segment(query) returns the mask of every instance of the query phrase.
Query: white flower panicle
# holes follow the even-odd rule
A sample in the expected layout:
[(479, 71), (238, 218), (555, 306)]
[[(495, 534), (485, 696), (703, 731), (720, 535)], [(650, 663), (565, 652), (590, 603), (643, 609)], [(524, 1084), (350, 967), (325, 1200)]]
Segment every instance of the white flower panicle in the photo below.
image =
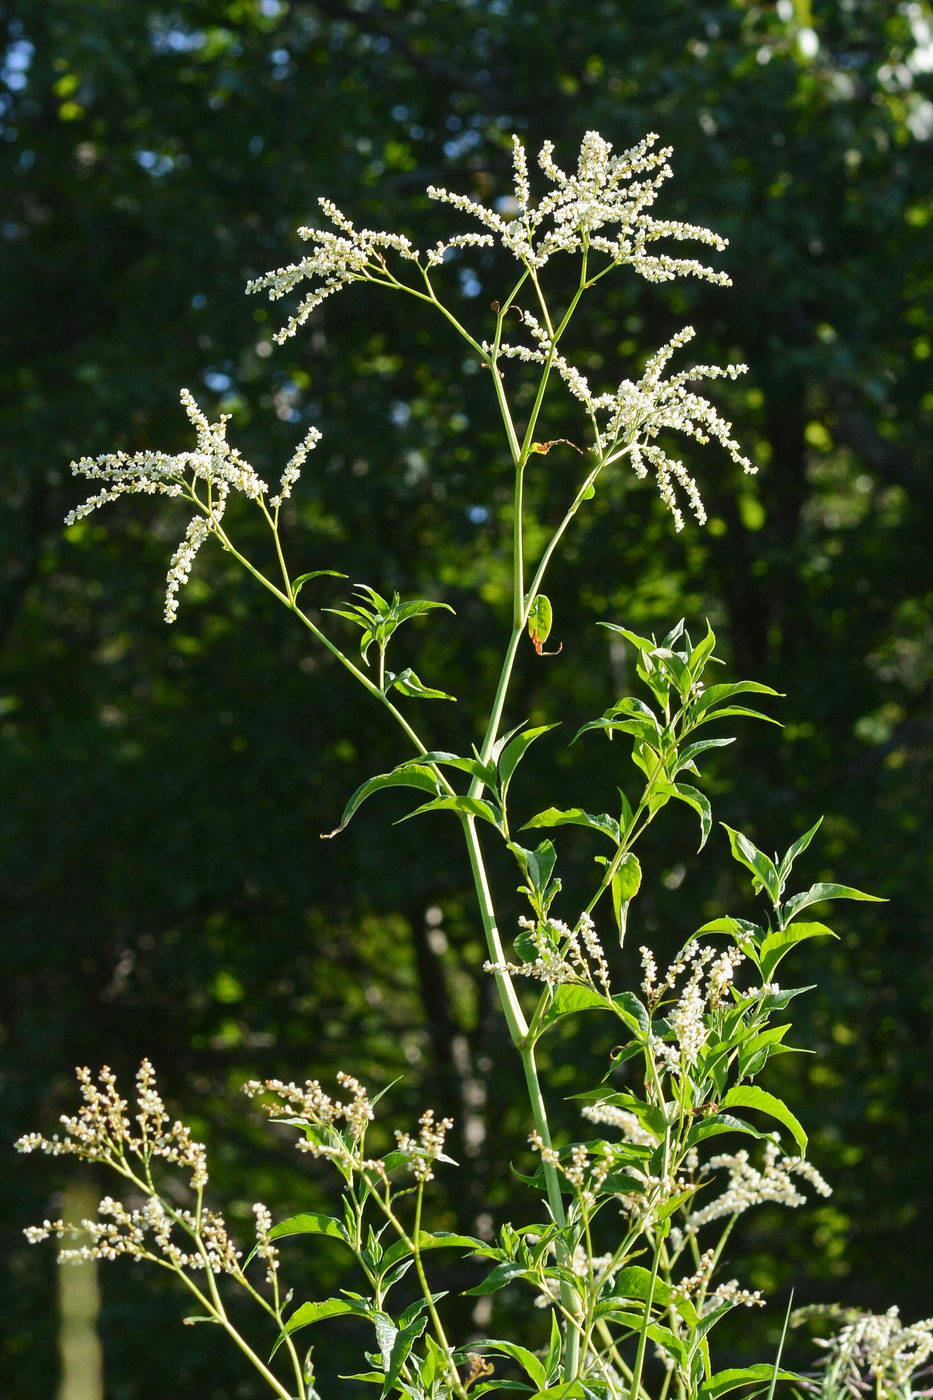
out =
[[(317, 1080), (309, 1080), (302, 1086), (276, 1079), (249, 1081), (243, 1085), (243, 1091), (250, 1099), (265, 1092), (274, 1096), (277, 1102), (261, 1104), (263, 1110), (275, 1121), (286, 1113), (290, 1122), (298, 1119), (309, 1127), (338, 1129), (346, 1132), (353, 1143), (362, 1140), (375, 1114), (366, 1088), (353, 1076), (341, 1071), (336, 1076), (338, 1084), (350, 1092), (346, 1103), (327, 1094)], [(316, 1155), (334, 1155), (336, 1149), (310, 1140), (299, 1140), (298, 1148)]]
[[(167, 623), (176, 621), (181, 588), (188, 582), (197, 553), (211, 534), (218, 534), (231, 492), (238, 492), (265, 508), (268, 486), (240, 453), (227, 442), (228, 414), (211, 424), (188, 389), (182, 389), (179, 396), (196, 434), (196, 450), (174, 454), (146, 451), (130, 454), (121, 452), (81, 459), (71, 464), (73, 474), (110, 483), (65, 516), (66, 526), (75, 523), (99, 507), (130, 493), (184, 497), (198, 509), (171, 558), (167, 574), (164, 614)], [(322, 437), (319, 430), (312, 426), (286, 466), (277, 495), (267, 501), (276, 511), (290, 495), (308, 455)]]
[(615, 1127), (621, 1132), (624, 1141), (633, 1145), (654, 1147), (658, 1145), (659, 1138), (643, 1125), (635, 1113), (606, 1101), (599, 1101), (583, 1106), (582, 1116), (592, 1123)]
[(533, 203), (526, 151), (518, 137), (513, 137), (514, 192), (508, 212), (500, 212), (476, 199), (431, 185), (427, 195), (475, 219), (482, 228), (443, 240), (426, 252), (419, 252), (405, 235), (359, 228), (327, 198), (317, 200), (332, 229), (301, 227), (298, 235), (314, 247), (306, 257), (250, 281), (247, 291), (266, 291), (272, 301), (286, 296), (306, 281), (312, 284), (296, 311), (275, 337), (279, 343), (292, 336), (326, 298), (356, 281), (395, 285), (385, 254), (393, 253), (428, 273), (451, 249), (499, 245), (530, 269), (541, 269), (555, 253), (591, 249), (609, 258), (608, 266), (627, 264), (648, 281), (661, 282), (688, 275), (720, 285), (730, 285), (728, 276), (695, 260), (652, 251), (658, 240), (695, 241), (722, 251), (728, 242), (707, 228), (672, 220), (656, 220), (649, 212), (663, 183), (671, 176), (670, 147), (654, 148), (659, 137), (652, 132), (628, 151), (613, 157), (611, 144), (591, 130), (582, 140), (575, 173), (568, 175), (553, 161), (553, 142), (546, 142), (539, 153), (538, 165), (551, 186), (538, 203)]
[(191, 1189), (201, 1191), (208, 1181), (205, 1145), (193, 1139), (190, 1129), (180, 1121), (170, 1122), (156, 1085), (154, 1071), (148, 1060), (144, 1060), (136, 1076), (137, 1096), (135, 1121), (130, 1119), (127, 1101), (120, 1096), (113, 1072), (106, 1065), (100, 1070), (96, 1084), (88, 1068), (78, 1068), (76, 1074), (84, 1103), (76, 1115), (63, 1115), (60, 1120), (65, 1133), (47, 1138), (38, 1133), (27, 1134), (14, 1144), (21, 1153), (38, 1151), (50, 1155), (71, 1155), (109, 1165), (125, 1172), (128, 1157), (135, 1156), (146, 1164), (156, 1157), (189, 1172)]
[(596, 1204), (603, 1186), (614, 1165), (613, 1155), (607, 1145), (598, 1153), (593, 1153), (583, 1144), (574, 1144), (566, 1158), (544, 1140), (535, 1129), (529, 1136), (529, 1142), (544, 1162), (558, 1170), (578, 1195), (582, 1205), (591, 1210)]
[(654, 148), (658, 138), (653, 132), (629, 150), (613, 157), (611, 144), (592, 130), (583, 137), (574, 174), (567, 174), (553, 161), (554, 144), (548, 140), (539, 151), (538, 165), (551, 186), (537, 205), (533, 204), (526, 151), (518, 137), (513, 137), (514, 215), (496, 212), (475, 199), (430, 185), (428, 195), (474, 218), (485, 228), (488, 241), (495, 241), (529, 268), (541, 269), (555, 253), (580, 251), (585, 247), (606, 255), (613, 264), (627, 264), (647, 280), (661, 282), (680, 276), (692, 276), (721, 285), (729, 285), (729, 277), (689, 258), (678, 258), (649, 251), (662, 238), (697, 241), (722, 251), (727, 241), (706, 228), (671, 220), (657, 220), (649, 214), (662, 184), (672, 175), (669, 163), (671, 147)]
[(318, 202), (325, 216), (337, 231), (304, 227), (298, 230), (300, 238), (314, 245), (314, 251), (297, 262), (270, 272), (248, 283), (247, 292), (267, 291), (271, 300), (278, 300), (307, 279), (314, 283), (313, 290), (304, 297), (296, 313), (274, 338), (281, 343), (296, 332), (315, 308), (329, 296), (355, 281), (364, 280), (385, 281), (388, 273), (384, 252), (394, 252), (405, 260), (417, 261), (420, 256), (404, 235), (366, 229), (359, 230), (329, 199), (321, 197)]
[(742, 1149), (733, 1154), (720, 1154), (711, 1158), (702, 1170), (704, 1174), (716, 1171), (727, 1171), (727, 1183), (721, 1195), (688, 1216), (686, 1228), (687, 1234), (694, 1234), (705, 1224), (711, 1221), (740, 1214), (758, 1204), (773, 1203), (793, 1208), (805, 1203), (806, 1198), (798, 1189), (792, 1178), (796, 1176), (807, 1182), (817, 1194), (826, 1197), (832, 1194), (832, 1189), (813, 1165), (799, 1156), (783, 1156), (777, 1142), (770, 1140), (765, 1145), (763, 1167), (759, 1170), (750, 1163), (748, 1151)]
[[(792, 1321), (796, 1323), (809, 1314), (839, 1317), (844, 1325), (829, 1339), (816, 1339), (818, 1344), (826, 1349), (825, 1367), (854, 1395), (860, 1395), (870, 1390), (882, 1400), (910, 1400), (914, 1394), (929, 1394), (927, 1388), (917, 1392), (911, 1383), (933, 1355), (933, 1317), (910, 1325), (901, 1323), (898, 1309), (895, 1305), (882, 1314), (862, 1313), (855, 1310), (832, 1308), (803, 1308), (794, 1314)], [(866, 1371), (874, 1384), (869, 1387), (865, 1378)]]
[(281, 478), (278, 494), (270, 498), (269, 505), (276, 509), (290, 497), (292, 489), (299, 477), (303, 466), (309, 454), (321, 439), (322, 435), (319, 429), (312, 426), (287, 464)]
[(734, 985), (736, 973), (746, 956), (734, 946), (718, 953), (714, 947), (694, 942), (688, 944), (671, 964), (660, 981), (654, 957), (649, 948), (640, 948), (644, 976), (642, 987), (651, 1010), (659, 1007), (675, 990), (677, 982), (686, 974), (686, 981), (665, 1015), (674, 1036), (673, 1041), (654, 1034), (650, 1039), (649, 1044), (659, 1069), (676, 1075), (695, 1066), (710, 1033), (710, 1015), (725, 1004)]
[(518, 920), (520, 930), (529, 935), (536, 956), (522, 964), (486, 961), (483, 969), (490, 973), (506, 972), (512, 975), (531, 977), (552, 988), (569, 983), (588, 985), (608, 995), (610, 990), (609, 970), (605, 954), (591, 918), (584, 911), (573, 930), (563, 922), (553, 918), (537, 921), (523, 917)]
[(419, 1133), (417, 1138), (397, 1130), (395, 1134), (397, 1149), (408, 1157), (408, 1167), (417, 1181), (423, 1183), (433, 1180), (433, 1165), (437, 1160), (452, 1161), (444, 1152), (446, 1135), (453, 1126), (452, 1118), (436, 1120), (433, 1110), (427, 1109), (419, 1118)]

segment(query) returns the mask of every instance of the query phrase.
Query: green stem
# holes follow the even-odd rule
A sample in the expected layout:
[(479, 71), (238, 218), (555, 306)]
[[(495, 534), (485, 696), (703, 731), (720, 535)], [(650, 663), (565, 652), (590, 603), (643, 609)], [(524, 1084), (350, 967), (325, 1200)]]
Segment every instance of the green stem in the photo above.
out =
[(661, 1241), (658, 1240), (655, 1249), (651, 1279), (645, 1304), (644, 1318), (639, 1337), (635, 1363), (633, 1369), (629, 1400), (636, 1400), (641, 1386), (641, 1379), (647, 1343), (647, 1329), (650, 1322), (661, 1252)]

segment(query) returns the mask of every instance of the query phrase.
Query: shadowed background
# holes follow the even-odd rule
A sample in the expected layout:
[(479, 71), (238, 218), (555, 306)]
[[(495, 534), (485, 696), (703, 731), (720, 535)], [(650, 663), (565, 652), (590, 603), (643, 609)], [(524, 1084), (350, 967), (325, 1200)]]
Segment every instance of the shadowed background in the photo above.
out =
[[(774, 850), (826, 814), (803, 875), (839, 879), (891, 898), (888, 906), (834, 906), (841, 943), (801, 951), (795, 981), (819, 983), (797, 1006), (795, 1042), (818, 1053), (781, 1059), (771, 1082), (798, 1105), (835, 1196), (809, 1209), (749, 1217), (733, 1252), (744, 1284), (774, 1291), (774, 1309), (743, 1322), (742, 1355), (772, 1345), (788, 1293), (928, 1316), (933, 1295), (918, 1238), (930, 1214), (930, 697), (931, 12), (926, 0), (639, 1), (569, 5), (558, 0), (233, 0), (171, 4), (26, 0), (2, 8), (0, 417), (3, 444), (0, 759), (3, 769), (3, 1143), (72, 1105), (71, 1066), (108, 1062), (126, 1076), (148, 1054), (170, 1100), (209, 1140), (217, 1192), (244, 1233), (254, 1198), (281, 1212), (327, 1206), (327, 1176), (262, 1129), (236, 1090), (246, 1076), (325, 1077), (345, 1065), (378, 1088), (402, 1073), (386, 1115), (408, 1127), (426, 1102), (468, 1126), (469, 1183), (438, 1181), (439, 1227), (506, 1215), (526, 1131), (518, 1071), (492, 1001), (456, 823), (390, 825), (407, 808), (397, 796), (374, 800), (339, 840), (320, 846), (356, 784), (407, 755), (370, 701), (218, 551), (204, 549), (172, 630), (160, 621), (164, 570), (187, 517), (163, 501), (125, 502), (65, 533), (60, 519), (83, 496), (66, 467), (79, 454), (190, 445), (177, 387), (232, 415), (231, 438), (271, 481), (312, 421), (325, 432), (295, 495), (288, 531), (294, 570), (338, 567), (358, 581), (452, 604), (398, 643), (405, 664), (461, 699), (424, 715), (436, 748), (481, 725), (507, 625), (509, 477), (489, 386), (442, 327), (404, 301), (357, 287), (327, 303), (284, 349), (270, 345), (284, 310), (241, 293), (247, 279), (292, 258), (324, 192), (362, 225), (403, 230), (422, 246), (462, 222), (424, 197), (429, 182), (493, 200), (509, 193), (511, 132), (569, 164), (589, 127), (623, 148), (653, 128), (676, 152), (659, 211), (724, 232), (733, 289), (609, 278), (574, 342), (595, 381), (615, 382), (686, 321), (698, 326), (697, 359), (747, 361), (751, 374), (716, 394), (761, 474), (744, 479), (715, 447), (684, 455), (701, 483), (711, 520), (676, 537), (657, 499), (619, 476), (592, 502), (550, 587), (560, 659), (523, 656), (510, 718), (565, 719), (522, 770), (521, 803), (610, 806), (623, 747), (565, 740), (628, 685), (624, 659), (593, 624), (602, 616), (643, 631), (711, 618), (730, 672), (777, 686), (784, 729), (747, 730), (708, 772), (717, 815)], [(100, 1329), (107, 1400), (260, 1395), (211, 1328), (179, 1329), (183, 1299), (119, 1263), (101, 1271)], [(60, 1302), (52, 1252), (22, 1246), (21, 1227), (58, 1211), (67, 1180), (98, 1196), (105, 1182), (3, 1149), (4, 1395), (45, 1400), (59, 1383)], [(665, 812), (641, 855), (647, 876), (629, 935), (666, 953), (712, 914), (747, 911), (720, 833), (700, 865), (688, 816)], [(501, 262), (473, 250), (443, 274), (466, 322), (484, 336), (505, 285)], [(555, 1096), (589, 1086), (605, 1049), (580, 1021), (574, 1045), (554, 1036)], [(556, 519), (578, 462), (556, 450), (541, 459), (530, 500), (541, 521)], [(339, 1257), (289, 1253), (305, 1298), (341, 1279)], [(584, 837), (563, 843), (569, 888), (588, 875), (593, 852)], [(579, 421), (555, 394), (543, 435), (578, 437)], [(353, 1364), (339, 1353), (321, 1364), (325, 1378)], [(343, 597), (336, 581), (318, 586), (322, 606)], [(94, 1380), (67, 1400), (97, 1400)]]

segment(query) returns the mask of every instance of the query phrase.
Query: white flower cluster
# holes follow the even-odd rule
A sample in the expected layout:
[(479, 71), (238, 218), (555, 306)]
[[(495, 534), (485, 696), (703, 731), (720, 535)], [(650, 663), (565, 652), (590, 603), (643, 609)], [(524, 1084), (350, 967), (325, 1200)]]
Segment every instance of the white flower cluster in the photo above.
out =
[(385, 254), (392, 253), (428, 272), (452, 249), (499, 245), (529, 268), (539, 269), (556, 253), (591, 249), (610, 258), (608, 266), (627, 264), (648, 281), (661, 282), (688, 275), (720, 285), (729, 285), (729, 277), (694, 260), (651, 251), (659, 239), (700, 242), (722, 252), (727, 241), (706, 228), (677, 221), (655, 219), (649, 212), (663, 183), (671, 176), (670, 147), (654, 149), (658, 138), (653, 132), (621, 155), (613, 156), (611, 144), (592, 130), (583, 137), (574, 174), (567, 174), (553, 161), (553, 142), (543, 144), (537, 160), (551, 187), (536, 205), (532, 200), (526, 151), (518, 137), (513, 137), (514, 195), (509, 213), (501, 213), (473, 198), (429, 185), (427, 195), (476, 219), (483, 231), (457, 234), (422, 253), (402, 234), (358, 228), (326, 197), (317, 201), (333, 229), (299, 228), (299, 236), (313, 245), (313, 251), (296, 262), (274, 270), (248, 283), (247, 291), (266, 291), (272, 301), (281, 299), (307, 280), (313, 285), (275, 339), (280, 343), (292, 335), (327, 297), (358, 280), (393, 285)]
[[(344, 1102), (328, 1095), (317, 1080), (307, 1082), (302, 1086), (276, 1079), (249, 1081), (243, 1085), (243, 1091), (250, 1099), (265, 1092), (274, 1096), (277, 1102), (262, 1104), (264, 1111), (275, 1120), (279, 1120), (285, 1112), (289, 1123), (299, 1122), (311, 1127), (343, 1129), (355, 1143), (361, 1141), (374, 1117), (374, 1110), (366, 1089), (354, 1076), (341, 1071), (335, 1076), (341, 1087), (349, 1090), (350, 1097)], [(314, 1141), (301, 1139), (297, 1144), (299, 1149), (323, 1156), (345, 1155), (343, 1151)]]
[(567, 174), (554, 162), (554, 144), (548, 140), (539, 151), (538, 164), (552, 187), (536, 205), (532, 201), (526, 150), (519, 139), (513, 136), (514, 215), (501, 214), (468, 197), (430, 185), (428, 195), (476, 218), (487, 231), (487, 240), (497, 242), (524, 264), (537, 270), (557, 252), (573, 252), (587, 247), (608, 256), (614, 264), (628, 264), (647, 280), (659, 282), (686, 275), (728, 286), (729, 277), (691, 260), (648, 251), (661, 238), (699, 241), (722, 252), (727, 241), (708, 229), (675, 221), (655, 219), (648, 213), (662, 184), (673, 174), (668, 163), (673, 148), (653, 149), (659, 137), (653, 132), (624, 153), (613, 157), (611, 144), (592, 130), (583, 136), (575, 172)]
[(656, 1035), (651, 1037), (650, 1047), (660, 1068), (671, 1073), (679, 1073), (694, 1066), (710, 1034), (709, 1014), (724, 1004), (733, 985), (737, 969), (744, 960), (744, 954), (734, 946), (720, 952), (711, 946), (692, 942), (685, 948), (659, 981), (655, 959), (650, 949), (642, 946), (643, 988), (650, 1007), (657, 1007), (674, 991), (677, 981), (687, 973), (686, 982), (667, 1014), (667, 1019), (676, 1037), (672, 1043)]
[(386, 280), (387, 268), (384, 252), (391, 251), (406, 260), (418, 262), (421, 256), (404, 235), (366, 229), (359, 230), (329, 199), (321, 197), (318, 202), (323, 212), (338, 232), (301, 226), (298, 231), (300, 238), (314, 245), (314, 251), (297, 262), (272, 271), (248, 283), (247, 292), (266, 290), (273, 301), (285, 296), (306, 279), (315, 283), (312, 291), (305, 296), (295, 314), (274, 338), (279, 344), (296, 332), (315, 308), (329, 296), (357, 280)]
[(19, 1152), (26, 1153), (37, 1151), (52, 1155), (73, 1155), (124, 1170), (127, 1156), (132, 1154), (148, 1165), (151, 1159), (158, 1157), (191, 1173), (191, 1189), (202, 1190), (208, 1179), (205, 1146), (194, 1140), (188, 1127), (179, 1120), (171, 1123), (157, 1089), (152, 1064), (144, 1059), (136, 1076), (137, 1100), (135, 1122), (140, 1130), (134, 1131), (126, 1101), (119, 1094), (114, 1073), (107, 1067), (102, 1067), (96, 1084), (88, 1068), (78, 1068), (76, 1074), (84, 1103), (76, 1115), (63, 1115), (60, 1120), (65, 1132), (47, 1138), (38, 1133), (27, 1134), (14, 1144)]
[(616, 1127), (621, 1133), (624, 1141), (633, 1145), (655, 1147), (659, 1144), (656, 1135), (643, 1126), (635, 1113), (608, 1102), (599, 1101), (583, 1106), (582, 1116), (592, 1123)]
[(910, 1382), (915, 1374), (933, 1355), (933, 1318), (907, 1325), (901, 1324), (898, 1307), (892, 1307), (882, 1314), (844, 1312), (845, 1324), (832, 1338), (817, 1340), (827, 1350), (826, 1365), (854, 1395), (860, 1395), (869, 1389), (864, 1380), (864, 1372), (868, 1372), (874, 1384), (871, 1388), (881, 1400), (907, 1400), (915, 1393)]
[(760, 1170), (751, 1165), (748, 1152), (743, 1149), (733, 1154), (722, 1154), (712, 1157), (703, 1169), (704, 1174), (719, 1170), (728, 1171), (728, 1181), (722, 1194), (688, 1217), (686, 1228), (687, 1234), (696, 1234), (700, 1227), (711, 1221), (740, 1214), (756, 1205), (770, 1202), (793, 1208), (806, 1202), (806, 1197), (801, 1194), (792, 1178), (796, 1176), (802, 1178), (820, 1195), (826, 1197), (832, 1194), (832, 1189), (813, 1165), (799, 1156), (783, 1156), (776, 1141), (770, 1140), (765, 1145), (763, 1166)]
[(395, 1132), (398, 1150), (407, 1155), (409, 1168), (418, 1182), (423, 1183), (433, 1180), (433, 1165), (437, 1160), (452, 1161), (444, 1153), (446, 1135), (453, 1125), (453, 1120), (447, 1117), (436, 1122), (433, 1110), (427, 1109), (419, 1120), (419, 1134), (417, 1140), (408, 1134), (399, 1131)]
[(695, 1298), (699, 1296), (702, 1300), (700, 1311), (701, 1316), (707, 1315), (725, 1302), (735, 1306), (764, 1306), (764, 1299), (760, 1290), (749, 1290), (741, 1288), (735, 1279), (717, 1284), (710, 1292), (710, 1285), (717, 1261), (716, 1249), (708, 1249), (700, 1256), (697, 1268), (693, 1275), (681, 1279), (675, 1286), (677, 1294), (687, 1298)]
[(521, 929), (530, 935), (536, 955), (533, 959), (520, 964), (485, 961), (484, 970), (491, 973), (504, 972), (514, 975), (531, 977), (552, 988), (567, 983), (588, 985), (609, 995), (610, 985), (608, 965), (602, 945), (590, 916), (584, 911), (574, 929), (556, 918), (538, 921), (523, 917), (518, 920)]
[[(240, 1274), (241, 1252), (230, 1237), (223, 1216), (203, 1208), (197, 1215), (186, 1210), (167, 1211), (162, 1201), (153, 1195), (140, 1207), (131, 1209), (109, 1196), (102, 1199), (98, 1207), (98, 1220), (84, 1219), (77, 1224), (46, 1220), (41, 1227), (28, 1227), (25, 1232), (29, 1243), (37, 1243), (52, 1236), (60, 1238), (85, 1236), (86, 1242), (73, 1248), (60, 1249), (58, 1258), (61, 1263), (83, 1262), (90, 1259), (109, 1260), (126, 1257), (167, 1263), (177, 1270), (209, 1270), (215, 1274)], [(171, 1235), (179, 1227), (198, 1243), (196, 1248), (180, 1248)]]
[[(256, 502), (263, 502), (269, 488), (243, 456), (226, 441), (228, 414), (211, 424), (187, 388), (179, 394), (189, 420), (196, 432), (196, 450), (174, 454), (146, 451), (129, 454), (122, 452), (81, 459), (71, 464), (73, 474), (109, 483), (65, 516), (66, 525), (73, 524), (101, 506), (127, 494), (159, 494), (171, 497), (182, 496), (197, 506), (198, 512), (189, 523), (184, 536), (171, 558), (166, 580), (165, 621), (170, 623), (176, 620), (180, 590), (188, 581), (196, 555), (207, 538), (219, 528), (232, 490)], [(288, 498), (308, 454), (322, 437), (318, 429), (311, 428), (284, 469), (278, 495), (269, 500), (275, 508)]]
[[(626, 451), (636, 476), (642, 480), (653, 470), (662, 501), (672, 513), (677, 531), (685, 524), (676, 491), (682, 490), (697, 521), (703, 524), (707, 517), (699, 490), (682, 461), (671, 456), (657, 440), (663, 432), (679, 432), (704, 445), (714, 437), (738, 466), (748, 475), (758, 470), (744, 454), (733, 436), (732, 424), (722, 417), (710, 401), (689, 387), (698, 381), (725, 378), (733, 380), (748, 371), (745, 364), (722, 366), (699, 364), (665, 378), (665, 372), (672, 356), (696, 335), (692, 326), (684, 327), (650, 358), (639, 381), (625, 379), (611, 392), (595, 395), (583, 373), (557, 352), (551, 337), (530, 312), (522, 311), (522, 323), (529, 331), (533, 344), (506, 343), (499, 347), (498, 357), (542, 364), (550, 362), (573, 396), (584, 406), (595, 427), (599, 455), (612, 459)], [(485, 342), (482, 348), (491, 355), (493, 347)]]
[(614, 1164), (611, 1152), (605, 1144), (601, 1152), (594, 1154), (583, 1144), (575, 1144), (565, 1159), (534, 1130), (529, 1137), (529, 1142), (544, 1162), (558, 1170), (568, 1183), (578, 1194), (581, 1202), (585, 1208), (592, 1209), (596, 1204), (602, 1187)]

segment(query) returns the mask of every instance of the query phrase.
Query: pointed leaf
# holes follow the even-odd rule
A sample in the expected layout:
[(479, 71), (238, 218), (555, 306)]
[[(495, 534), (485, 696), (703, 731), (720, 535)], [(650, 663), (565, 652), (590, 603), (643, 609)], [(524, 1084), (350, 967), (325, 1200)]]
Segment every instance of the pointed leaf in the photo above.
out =
[(814, 937), (838, 937), (827, 925), (818, 922), (794, 923), (785, 929), (772, 931), (763, 941), (760, 948), (760, 966), (764, 981), (771, 981), (772, 975), (780, 962), (795, 944)]
[(712, 815), (710, 803), (703, 793), (690, 785), (683, 783), (673, 783), (661, 782), (656, 785), (656, 791), (667, 794), (680, 800), (693, 808), (698, 814), (700, 822), (701, 838), (699, 850), (702, 850), (711, 831)]
[(578, 825), (602, 832), (618, 844), (621, 838), (618, 822), (606, 814), (592, 815), (579, 808), (559, 809), (551, 807), (537, 814), (522, 826), (522, 830), (534, 828), (567, 825)]
[[(755, 1382), (769, 1382), (775, 1374), (775, 1367), (769, 1363), (759, 1363), (745, 1368), (724, 1370), (716, 1373), (701, 1385), (698, 1392), (698, 1400), (719, 1400), (720, 1396), (743, 1385)], [(778, 1370), (777, 1379), (797, 1381), (802, 1379), (796, 1372)]]
[(775, 865), (764, 853), (758, 850), (750, 840), (741, 833), (722, 822), (721, 824), (729, 835), (733, 857), (751, 871), (776, 906), (780, 897), (780, 882)]
[(414, 762), (404, 764), (388, 773), (378, 775), (367, 780), (356, 789), (346, 806), (339, 826), (333, 831), (324, 835), (326, 840), (343, 831), (361, 804), (374, 793), (386, 788), (404, 786), (437, 794), (438, 784), (436, 776), (425, 766)]
[(783, 694), (766, 685), (752, 681), (741, 681), (711, 686), (702, 692), (697, 698), (692, 707), (692, 715), (699, 715), (740, 693), (755, 693), (778, 696)]
[(401, 819), (398, 824), (420, 814), (435, 811), (452, 811), (458, 814), (476, 817), (489, 822), (501, 832), (503, 828), (501, 814), (493, 804), (485, 799), (474, 798), (464, 795), (437, 797), (419, 807)]
[(452, 701), (456, 701), (456, 697), (442, 691), (425, 686), (411, 668), (407, 669), (398, 675), (389, 672), (387, 678), (386, 693), (393, 688), (406, 698), (437, 699)]
[(330, 569), (323, 569), (309, 572), (301, 575), (292, 581), (292, 598), (297, 601), (298, 596), (305, 583), (315, 578), (323, 576), (331, 576), (341, 578), (347, 578), (347, 575), (338, 571)]
[(875, 896), (844, 885), (832, 883), (819, 883), (810, 887), (808, 891), (791, 896), (783, 906), (784, 921), (789, 922), (801, 909), (822, 901), (842, 898), (861, 901), (886, 902), (882, 897)]
[(729, 1090), (721, 1102), (722, 1109), (735, 1108), (747, 1108), (759, 1110), (774, 1118), (788, 1128), (799, 1146), (801, 1153), (805, 1153), (808, 1141), (807, 1134), (795, 1116), (782, 1100), (754, 1085), (740, 1085)]
[(802, 853), (809, 845), (822, 824), (823, 820), (822, 815), (813, 826), (792, 844), (779, 865), (779, 873), (782, 881), (786, 880), (798, 855)]
[(532, 743), (539, 737), (557, 726), (556, 722), (532, 728), (524, 731), (511, 741), (502, 753), (498, 761), (498, 768), (502, 784), (502, 792), (506, 789), (517, 766)]
[(269, 1232), (269, 1239), (278, 1239), (301, 1234), (310, 1234), (335, 1238), (349, 1244), (349, 1238), (345, 1227), (339, 1220), (324, 1214), (306, 1212), (279, 1221)]

